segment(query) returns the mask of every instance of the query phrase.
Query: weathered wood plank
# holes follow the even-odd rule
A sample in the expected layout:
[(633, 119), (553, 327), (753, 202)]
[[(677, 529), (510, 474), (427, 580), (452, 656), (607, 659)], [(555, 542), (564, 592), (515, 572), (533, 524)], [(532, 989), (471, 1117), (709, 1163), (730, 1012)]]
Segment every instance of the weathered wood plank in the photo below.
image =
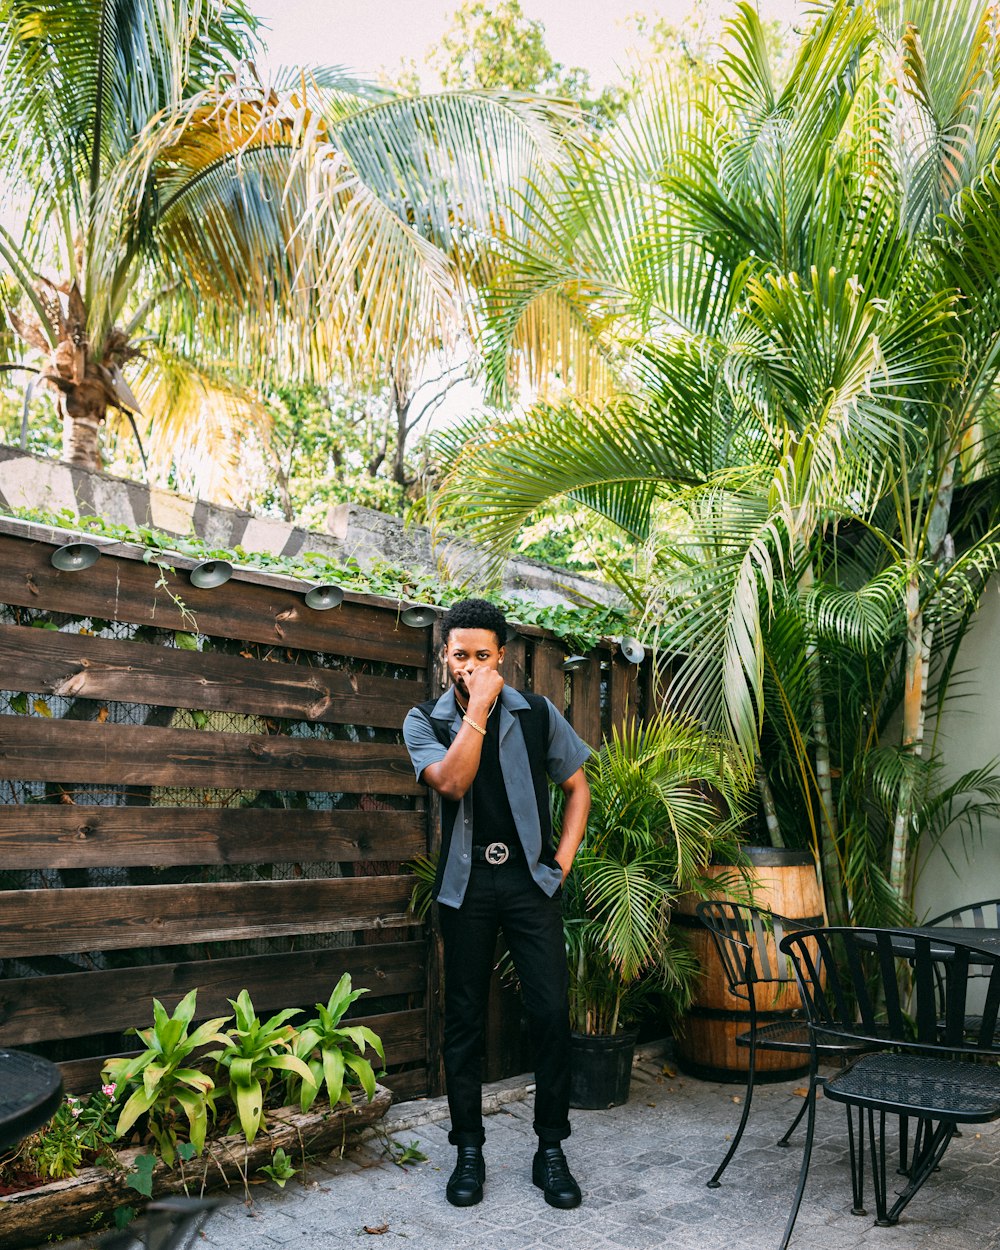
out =
[(210, 652), (204, 653), (134, 642), (120, 642), (96, 637), (0, 624), (0, 679), (5, 689), (69, 697), (210, 710), (319, 722), (399, 727), (408, 709), (426, 697), (426, 682), (356, 675), (346, 671), (252, 659)]
[(422, 811), (303, 810), (242, 808), (104, 807), (63, 804), (50, 806), (34, 805), (0, 806), (0, 862), (8, 869), (152, 866), (289, 862), (341, 862), (365, 860), (407, 860), (426, 851), (426, 813)]
[[(390, 1066), (424, 1061), (426, 1052), (426, 1018), (422, 1008), (361, 1017), (349, 1019), (351, 1024), (363, 1024), (372, 1029), (382, 1040), (386, 1058), (386, 1064)], [(369, 1059), (375, 1060), (375, 1053), (368, 1051)], [(311, 1018), (308, 1010), (302, 1019)]]
[(234, 580), (214, 589), (196, 589), (183, 574), (166, 573), (168, 589), (156, 585), (162, 575), (157, 565), (106, 555), (83, 574), (59, 572), (48, 561), (55, 546), (0, 534), (0, 602), (50, 611), (116, 620), (294, 648), (319, 651), (372, 660), (384, 660), (424, 670), (427, 665), (427, 641), (423, 631), (410, 629), (398, 622), (398, 614), (390, 608), (347, 602), (332, 611), (318, 612), (306, 607), (302, 596), (293, 591)]
[(385, 995), (424, 992), (426, 943), (420, 939), (412, 941), (198, 961), (102, 971), (0, 980), (0, 1044), (14, 1046), (118, 1031), (147, 1021), (154, 996), (171, 1011), (185, 994), (197, 986), (199, 1019), (229, 1013), (228, 1001), (247, 987), (258, 1011), (273, 1011), (283, 1007), (326, 1001), (341, 974), (350, 972), (354, 988), (367, 988), (373, 1000)]
[(599, 652), (591, 651), (587, 656), (587, 664), (571, 673), (570, 720), (575, 730), (584, 741), (596, 749), (601, 745), (601, 673)]
[(517, 689), (524, 689), (526, 684), (526, 642), (524, 638), (518, 636), (505, 644), (505, 654), (501, 674), (507, 683)]
[(394, 1102), (406, 1101), (430, 1095), (427, 1072), (426, 1068), (420, 1067), (397, 1073), (390, 1073), (380, 1079), (380, 1083), (392, 1090)]
[(53, 720), (30, 717), (0, 716), (0, 777), (70, 783), (307, 790), (399, 794), (420, 794), (405, 747), (391, 744), (361, 743), (264, 735), (250, 735)]
[(610, 712), (611, 726), (619, 728), (627, 722), (640, 718), (639, 701), (640, 697), (639, 676), (640, 666), (628, 663), (617, 650), (612, 657), (610, 702)]
[(266, 882), (213, 883), (187, 886), (164, 885), (6, 891), (0, 907), (0, 955), (7, 957), (172, 945), (191, 942), (327, 932), (412, 925), (414, 921), (407, 909), (413, 883), (410, 876), (394, 876)]
[(535, 643), (532, 661), (532, 692), (548, 697), (560, 712), (565, 711), (565, 674), (561, 667), (567, 653), (560, 644), (542, 638)]

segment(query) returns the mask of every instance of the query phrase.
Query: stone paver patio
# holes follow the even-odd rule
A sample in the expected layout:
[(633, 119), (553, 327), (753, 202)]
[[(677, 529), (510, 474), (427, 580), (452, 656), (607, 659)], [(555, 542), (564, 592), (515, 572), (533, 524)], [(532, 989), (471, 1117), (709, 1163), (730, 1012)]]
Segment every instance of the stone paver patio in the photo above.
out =
[[(759, 1088), (745, 1138), (718, 1191), (704, 1187), (739, 1119), (741, 1087), (702, 1082), (664, 1072), (664, 1055), (653, 1046), (637, 1059), (629, 1104), (609, 1111), (575, 1111), (567, 1155), (584, 1192), (584, 1205), (573, 1211), (552, 1210), (531, 1183), (531, 1100), (522, 1081), (490, 1087), (486, 1146), (487, 1178), (484, 1202), (462, 1211), (448, 1205), (443, 1189), (453, 1161), (443, 1100), (403, 1103), (392, 1109), (380, 1129), (403, 1147), (415, 1141), (428, 1160), (402, 1169), (392, 1163), (375, 1135), (344, 1157), (310, 1164), (305, 1184), (254, 1186), (252, 1206), (234, 1200), (211, 1216), (198, 1242), (208, 1250), (268, 1250), (272, 1245), (321, 1250), (366, 1244), (385, 1247), (402, 1243), (423, 1250), (634, 1250), (668, 1245), (673, 1250), (712, 1250), (738, 1246), (743, 1250), (775, 1250), (780, 1240), (801, 1158), (801, 1133), (789, 1150), (774, 1146), (799, 1104), (798, 1081)], [(842, 1109), (819, 1101), (817, 1141), (806, 1194), (791, 1245), (800, 1250), (1000, 1250), (1000, 1123), (969, 1130), (949, 1148), (941, 1167), (893, 1228), (875, 1228), (872, 1216), (852, 1217), (845, 1120)]]

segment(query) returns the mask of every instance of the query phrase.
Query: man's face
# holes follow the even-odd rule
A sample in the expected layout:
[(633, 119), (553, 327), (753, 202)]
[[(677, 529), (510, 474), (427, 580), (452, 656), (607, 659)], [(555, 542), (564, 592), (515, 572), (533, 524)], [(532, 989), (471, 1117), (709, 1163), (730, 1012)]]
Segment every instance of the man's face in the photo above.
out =
[(467, 678), (476, 668), (484, 667), (496, 670), (503, 659), (504, 651), (492, 630), (482, 629), (452, 629), (445, 647), (445, 656), (450, 678), (463, 698), (468, 698)]

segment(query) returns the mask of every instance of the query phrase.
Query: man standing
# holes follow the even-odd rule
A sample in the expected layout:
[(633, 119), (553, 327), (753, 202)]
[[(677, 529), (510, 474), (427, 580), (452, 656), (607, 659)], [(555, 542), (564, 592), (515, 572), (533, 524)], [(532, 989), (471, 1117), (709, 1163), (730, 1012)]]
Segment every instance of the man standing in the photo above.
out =
[[(535, 1131), (539, 1139), (531, 1176), (551, 1206), (570, 1209), (580, 1204), (582, 1194), (568, 1167), (561, 1144), (569, 1134), (569, 1042), (568, 976), (561, 912), (561, 889), (585, 832), (591, 794), (581, 766), (591, 752), (549, 700), (506, 686), (501, 675), (507, 626), (502, 612), (482, 599), (468, 599), (453, 606), (443, 618), (444, 655), (452, 685), (440, 698), (409, 710), (402, 730), (418, 779), (438, 792), (442, 800), (442, 849), (433, 893), (438, 902), (445, 963), (444, 1065), (451, 1120), (450, 1142), (457, 1147), (457, 1163), (445, 1190), (452, 1205), (471, 1206), (482, 1200), (484, 1178), (481, 1070), (483, 1028), (498, 929), (502, 929), (518, 975), (536, 1053)], [(559, 785), (566, 797), (561, 834), (553, 852), (547, 780)]]

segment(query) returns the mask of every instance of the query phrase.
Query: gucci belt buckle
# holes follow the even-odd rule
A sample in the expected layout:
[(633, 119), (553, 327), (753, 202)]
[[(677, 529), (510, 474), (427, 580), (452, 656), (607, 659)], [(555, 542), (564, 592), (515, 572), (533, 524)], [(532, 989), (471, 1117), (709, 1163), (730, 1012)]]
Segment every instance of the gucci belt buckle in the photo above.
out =
[(504, 843), (498, 842), (493, 842), (486, 846), (484, 854), (486, 862), (494, 866), (499, 866), (506, 862), (509, 857), (509, 849)]

